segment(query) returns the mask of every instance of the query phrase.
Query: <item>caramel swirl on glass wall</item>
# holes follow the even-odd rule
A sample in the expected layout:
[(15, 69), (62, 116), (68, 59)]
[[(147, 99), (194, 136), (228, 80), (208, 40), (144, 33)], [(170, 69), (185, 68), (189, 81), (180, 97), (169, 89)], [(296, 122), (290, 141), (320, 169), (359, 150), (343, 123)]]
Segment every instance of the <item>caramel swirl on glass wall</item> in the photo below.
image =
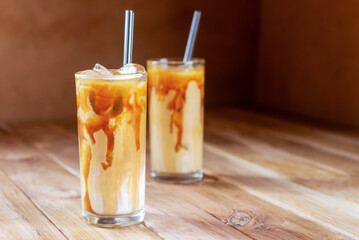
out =
[(189, 83), (194, 81), (201, 92), (201, 104), (203, 107), (204, 86), (204, 82), (202, 69), (197, 69), (186, 72), (178, 71), (179, 72), (161, 71), (157, 71), (155, 72), (149, 71), (149, 77), (151, 80), (149, 83), (149, 93), (150, 97), (152, 88), (156, 88), (156, 93), (161, 100), (164, 100), (164, 96), (168, 95), (170, 91), (176, 92), (168, 103), (167, 107), (171, 112), (170, 132), (173, 133), (173, 126), (177, 127), (177, 140), (175, 146), (175, 151), (178, 152), (182, 146), (181, 143), (182, 139), (183, 123), (183, 109), (186, 99), (186, 91)]
[(149, 59), (148, 64), (149, 83), (148, 87), (149, 91), (150, 134), (151, 146), (151, 169), (157, 173), (172, 174), (182, 174), (193, 173), (202, 171), (203, 122), (204, 81), (204, 66), (202, 61), (197, 64), (191, 63), (186, 66), (183, 62), (177, 61), (171, 65), (171, 61), (163, 62)]
[(138, 79), (121, 80), (89, 79), (76, 78), (78, 122), (80, 158), (83, 186), (83, 207), (88, 212), (99, 215), (107, 215), (126, 214), (144, 207), (144, 195), (141, 200), (139, 195), (144, 193), (144, 176), (146, 109), (146, 100), (147, 94), (146, 82)]

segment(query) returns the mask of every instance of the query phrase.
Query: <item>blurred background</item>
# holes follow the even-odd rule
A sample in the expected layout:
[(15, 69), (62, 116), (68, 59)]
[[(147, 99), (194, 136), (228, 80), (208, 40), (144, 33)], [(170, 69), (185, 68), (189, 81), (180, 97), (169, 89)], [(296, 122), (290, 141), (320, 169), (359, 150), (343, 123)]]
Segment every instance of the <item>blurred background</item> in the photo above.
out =
[(206, 89), (205, 108), (234, 107), (284, 113), (345, 125), (359, 127), (359, 26), (359, 0), (303, 0), (299, 1), (277, 0), (232, 0), (212, 1), (136, 0), (126, 1), (110, 0), (106, 1), (94, 0), (1, 0), (0, 5), (0, 65), (0, 121), (16, 122), (45, 121), (51, 120), (70, 121), (76, 120), (76, 107), (74, 77), (76, 71), (92, 68), (97, 62), (109, 68), (119, 68), (122, 62), (124, 14), (125, 9), (135, 10), (134, 62), (145, 65), (146, 59), (157, 57), (174, 57), (183, 55), (191, 21), (194, 10), (202, 10), (202, 17), (194, 56), (206, 58)]

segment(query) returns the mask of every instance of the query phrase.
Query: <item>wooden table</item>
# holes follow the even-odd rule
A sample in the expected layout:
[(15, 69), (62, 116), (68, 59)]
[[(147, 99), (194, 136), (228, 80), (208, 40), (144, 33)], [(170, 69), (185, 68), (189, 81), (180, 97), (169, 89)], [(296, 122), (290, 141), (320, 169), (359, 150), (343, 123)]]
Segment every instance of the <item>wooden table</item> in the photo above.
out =
[(147, 173), (146, 194), (146, 217), (143, 223), (129, 227), (117, 229), (105, 229), (87, 226), (82, 220), (80, 213), (80, 194), (79, 171), (76, 126), (72, 124), (46, 123), (24, 124), (0, 124), (0, 239), (187, 239), (359, 239), (359, 136), (358, 132), (312, 127), (249, 112), (228, 109), (217, 111), (207, 111), (205, 131), (204, 160), (204, 182), (191, 185), (175, 185), (156, 183)]

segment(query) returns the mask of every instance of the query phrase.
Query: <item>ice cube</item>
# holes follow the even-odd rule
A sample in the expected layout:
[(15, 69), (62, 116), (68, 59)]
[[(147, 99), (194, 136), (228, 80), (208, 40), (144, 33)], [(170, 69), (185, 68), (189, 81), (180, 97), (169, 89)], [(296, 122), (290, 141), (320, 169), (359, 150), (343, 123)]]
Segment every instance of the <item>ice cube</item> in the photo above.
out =
[(159, 61), (161, 66), (164, 67), (168, 67), (168, 59), (166, 58), (160, 58), (160, 60)]
[(111, 75), (111, 72), (106, 68), (98, 63), (97, 62), (93, 69), (95, 71), (103, 75)]
[(141, 74), (146, 72), (145, 68), (142, 65), (130, 63), (131, 64), (126, 64), (126, 65), (115, 71), (121, 74)]

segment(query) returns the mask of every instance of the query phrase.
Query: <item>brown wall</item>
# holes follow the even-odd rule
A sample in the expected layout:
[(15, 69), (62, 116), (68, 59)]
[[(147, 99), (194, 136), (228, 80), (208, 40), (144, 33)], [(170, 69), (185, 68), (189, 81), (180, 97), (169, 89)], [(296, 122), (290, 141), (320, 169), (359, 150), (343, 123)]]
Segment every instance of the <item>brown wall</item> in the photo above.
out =
[(71, 0), (1, 0), (0, 5), (0, 120), (13, 121), (62, 120), (75, 119), (75, 96), (73, 75), (75, 71), (91, 68), (97, 62), (112, 68), (120, 67), (122, 60), (124, 9), (131, 9), (135, 10), (134, 62), (144, 64), (146, 59), (154, 57), (175, 56), (183, 55), (193, 11), (197, 9), (202, 11), (203, 17), (201, 22), (195, 55), (205, 58), (207, 62), (206, 79), (206, 106), (245, 106), (249, 104), (252, 96), (256, 53), (258, 1), (251, 0), (195, 1), (163, 1), (155, 0), (147, 1), (133, 0), (129, 1)]
[(123, 1), (78, 0), (74, 1), (46, 0), (2, 0), (0, 4), (0, 82), (0, 120), (11, 121), (64, 120), (75, 119), (74, 72), (91, 67), (97, 62), (112, 68), (119, 67), (122, 61), (124, 9), (133, 9), (135, 13), (134, 61), (143, 64), (147, 58), (169, 56), (181, 56), (184, 50), (193, 10), (198, 9), (203, 12), (195, 54), (206, 59), (206, 107), (227, 106), (253, 106), (313, 117), (350, 125), (359, 126), (359, 28), (359, 2), (355, 0), (305, 0), (297, 1), (275, 0), (229, 0), (219, 1), (142, 0)]
[(359, 126), (359, 0), (303, 0), (299, 1), (277, 0), (262, 0), (260, 17), (259, 52), (256, 99), (257, 106), (285, 111), (350, 125)]

